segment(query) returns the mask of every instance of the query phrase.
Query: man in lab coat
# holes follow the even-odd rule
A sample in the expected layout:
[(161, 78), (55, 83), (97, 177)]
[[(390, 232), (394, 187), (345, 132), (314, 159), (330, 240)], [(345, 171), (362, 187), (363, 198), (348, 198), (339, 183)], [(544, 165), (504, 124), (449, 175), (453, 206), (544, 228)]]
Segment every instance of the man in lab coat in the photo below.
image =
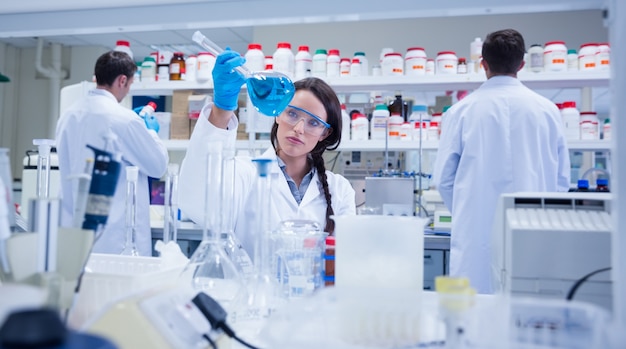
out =
[[(126, 166), (137, 166), (139, 170), (137, 183), (136, 214), (136, 246), (140, 255), (151, 256), (152, 249), (149, 210), (148, 177), (160, 177), (165, 173), (169, 159), (167, 149), (157, 135), (158, 122), (152, 118), (141, 119), (135, 112), (119, 104), (129, 92), (137, 64), (124, 52), (110, 51), (100, 56), (95, 65), (96, 88), (90, 91), (81, 99), (73, 104), (59, 119), (56, 130), (56, 140), (59, 162), (62, 195), (62, 209), (61, 226), (71, 226), (73, 221), (75, 187), (76, 183), (70, 176), (82, 174), (85, 169), (86, 159), (95, 157), (93, 151), (85, 146), (88, 144), (100, 149), (120, 154), (122, 166), (105, 229), (94, 245), (93, 252), (118, 254), (123, 251), (126, 240), (125, 226), (126, 208)], [(105, 136), (110, 138), (105, 150)]]
[(525, 45), (520, 33), (510, 28), (494, 32), (488, 35), (482, 47), (483, 65), (488, 79), (479, 88), (449, 109), (444, 116), (439, 147), (434, 172), (434, 182), (453, 218), (451, 236), (450, 277), (468, 277), (472, 286), (480, 293), (494, 293), (491, 277), (491, 235), (497, 202), (501, 194), (522, 191), (567, 191), (569, 187), (570, 159), (563, 132), (560, 112), (554, 103), (524, 86), (517, 78), (517, 72), (522, 68)]

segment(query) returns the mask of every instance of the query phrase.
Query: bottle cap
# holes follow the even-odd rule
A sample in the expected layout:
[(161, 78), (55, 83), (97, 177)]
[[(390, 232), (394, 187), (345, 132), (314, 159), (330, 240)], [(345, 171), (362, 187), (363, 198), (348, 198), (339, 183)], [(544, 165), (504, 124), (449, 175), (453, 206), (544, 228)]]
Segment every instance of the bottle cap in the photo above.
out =
[(299, 45), (298, 51), (304, 51), (309, 52), (309, 46), (307, 45), (301, 45), (300, 47)]
[(338, 49), (330, 49), (328, 54), (331, 55), (335, 55), (339, 56), (340, 52)]
[(129, 47), (130, 45), (129, 41), (122, 40), (118, 40), (117, 42), (116, 40), (116, 46), (125, 46)]
[(291, 44), (288, 42), (280, 42), (277, 44), (277, 48), (284, 48), (291, 49)]
[(388, 110), (388, 107), (386, 105), (382, 104), (378, 104), (377, 106), (376, 104), (375, 110)]
[(562, 105), (564, 109), (565, 108), (576, 108), (576, 102), (574, 101), (564, 101)]
[(602, 178), (598, 178), (600, 179), (597, 179), (596, 183), (598, 186), (602, 185), (607, 186), (608, 184), (608, 179)]
[(365, 54), (366, 53), (362, 52), (358, 51), (360, 52), (356, 52), (355, 51), (354, 56), (365, 56)]
[(252, 43), (248, 44), (248, 46), (249, 51), (251, 49), (257, 49), (261, 50), (262, 49), (262, 45), (257, 43)]
[(335, 236), (327, 236), (326, 239), (326, 245), (333, 246), (335, 246)]
[(325, 49), (317, 49), (315, 52), (315, 54), (327, 54), (327, 50)]
[(147, 106), (148, 106), (152, 107), (156, 112), (157, 106), (157, 104), (155, 102), (151, 101), (149, 102), (148, 102)]
[(273, 161), (272, 159), (262, 158), (259, 158), (251, 160), (256, 163), (257, 167), (257, 170), (259, 177), (267, 177), (270, 171), (270, 166), (269, 166)]
[(579, 179), (577, 183), (578, 188), (589, 188), (589, 184), (588, 180), (584, 179)]

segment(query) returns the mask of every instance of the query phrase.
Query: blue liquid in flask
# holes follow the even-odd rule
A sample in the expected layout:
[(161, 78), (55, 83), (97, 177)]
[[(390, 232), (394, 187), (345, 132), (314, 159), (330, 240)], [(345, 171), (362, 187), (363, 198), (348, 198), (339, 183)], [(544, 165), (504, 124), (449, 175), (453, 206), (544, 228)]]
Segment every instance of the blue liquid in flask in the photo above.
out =
[(267, 116), (276, 117), (285, 109), (292, 99), (295, 92), (295, 87), (292, 81), (287, 76), (276, 76), (255, 74), (246, 80), (248, 93), (252, 103), (259, 112)]

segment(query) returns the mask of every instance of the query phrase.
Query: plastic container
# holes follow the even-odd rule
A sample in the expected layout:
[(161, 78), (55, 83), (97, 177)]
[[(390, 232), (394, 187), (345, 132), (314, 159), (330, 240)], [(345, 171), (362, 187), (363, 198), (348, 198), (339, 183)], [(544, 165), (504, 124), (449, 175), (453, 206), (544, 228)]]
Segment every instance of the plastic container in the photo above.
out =
[(342, 126), (341, 139), (344, 140), (350, 140), (351, 122), (349, 114), (347, 112), (347, 108), (345, 104), (341, 105)]
[(435, 72), (439, 75), (444, 75), (457, 74), (458, 59), (455, 52), (451, 51), (442, 51), (437, 54)]
[(428, 122), (415, 122), (417, 123), (413, 123), (413, 124), (411, 132), (411, 139), (414, 141), (420, 141), (420, 140), (424, 141), (428, 140), (428, 131), (430, 123)]
[(408, 122), (410, 123), (412, 130), (412, 137), (415, 141), (420, 138), (420, 134), (416, 136), (416, 132), (423, 131), (422, 135), (426, 136), (425, 135), (426, 129), (422, 127), (424, 125), (419, 122), (426, 123), (430, 122), (431, 117), (428, 113), (428, 107), (425, 105), (413, 105), (412, 112), (408, 118)]
[[(427, 138), (428, 141), (438, 141), (440, 137), (440, 131), (441, 133), (440, 127), (440, 123), (441, 122), (432, 120), (428, 125)], [(434, 118), (434, 113), (433, 116)]]
[(427, 59), (425, 70), (425, 75), (434, 75), (435, 73), (435, 63), (434, 59)]
[(142, 108), (138, 115), (143, 118), (152, 115), (156, 112), (157, 106), (155, 102), (151, 101), (149, 102)]
[(528, 69), (532, 72), (542, 72), (544, 69), (544, 50), (542, 46), (538, 44), (532, 44), (528, 50), (529, 62), (530, 63)]
[(467, 63), (465, 58), (462, 57), (458, 59), (457, 72), (457, 74), (467, 74), (468, 72), (468, 68)]
[(297, 54), (295, 56), (295, 80), (298, 80), (307, 77), (311, 76), (312, 72), (312, 56), (309, 51), (309, 46), (305, 45), (299, 46)]
[(372, 76), (382, 76), (382, 69), (380, 65), (379, 64), (375, 64), (372, 68)]
[(574, 190), (577, 192), (588, 192), (589, 190), (589, 181), (585, 179), (579, 179), (577, 182), (577, 189)]
[(368, 140), (369, 122), (366, 116), (360, 113), (355, 113), (352, 118), (351, 127), (351, 139), (356, 141), (361, 140)]
[(123, 297), (148, 289), (175, 283), (184, 266), (172, 266), (164, 265), (162, 258), (155, 257), (128, 256), (92, 253), (87, 263), (76, 302), (69, 316), (69, 323), (73, 325), (81, 325), (110, 303), (118, 300)]
[(563, 124), (564, 126), (565, 136), (567, 140), (576, 140), (580, 139), (580, 114), (578, 110), (574, 101), (563, 101), (561, 112)]
[(479, 62), (482, 56), (482, 49), (483, 43), (481, 38), (480, 37), (476, 37), (470, 44), (470, 62)]
[(159, 81), (168, 81), (169, 79), (169, 64), (157, 64), (157, 73), (156, 80)]
[(382, 76), (400, 76), (404, 75), (404, 62), (403, 58), (401, 54), (396, 52), (385, 53), (381, 67), (382, 67)]
[(327, 77), (339, 77), (340, 75), (340, 51), (337, 49), (330, 49), (328, 53), (327, 60), (327, 65), (326, 69)]
[(610, 192), (608, 185), (608, 179), (602, 178), (596, 180), (596, 192)]
[(198, 62), (196, 76), (196, 80), (199, 82), (204, 82), (212, 80), (212, 71), (215, 64), (215, 59), (216, 59), (214, 55), (208, 52), (198, 52)]
[(401, 125), (400, 130), (400, 140), (403, 141), (408, 141), (412, 140), (412, 128), (410, 123), (409, 122), (405, 122)]
[(340, 75), (341, 77), (345, 77), (350, 76), (351, 66), (351, 62), (349, 58), (341, 58), (340, 61)]
[(603, 127), (603, 139), (606, 140), (610, 140), (611, 138), (611, 128), (610, 119), (608, 118), (604, 120)]
[(273, 57), (271, 56), (265, 56), (264, 60), (265, 66), (264, 70), (266, 71), (269, 69), (271, 72), (273, 69)]
[(553, 41), (545, 43), (544, 48), (544, 70), (547, 72), (562, 72), (567, 71), (567, 48), (564, 41)]
[(596, 55), (598, 51), (598, 45), (595, 43), (586, 43), (581, 45), (578, 54), (578, 70), (583, 71), (596, 70)]
[(262, 45), (257, 43), (250, 43), (246, 52), (244, 56), (246, 60), (245, 65), (250, 71), (254, 72), (263, 71), (266, 65), (265, 62), (265, 55), (262, 50)]
[(335, 236), (328, 236), (325, 241), (324, 262), (324, 280), (325, 286), (330, 286), (334, 285), (335, 281)]
[(350, 67), (350, 73), (349, 75), (354, 77), (355, 76), (361, 76), (362, 72), (363, 74), (362, 68), (362, 64), (359, 59), (360, 58), (352, 58), (351, 64)]
[(144, 82), (155, 82), (157, 78), (156, 79), (157, 74), (156, 76), (157, 71), (156, 62), (154, 58), (150, 56), (146, 57), (145, 57), (143, 63), (142, 61), (141, 70), (141, 81)]
[(327, 76), (327, 51), (324, 49), (317, 49), (314, 54), (312, 60), (312, 76), (320, 78), (323, 78)]
[(568, 49), (567, 60), (567, 70), (570, 71), (578, 71), (578, 55), (575, 49)]
[(604, 71), (608, 71), (610, 68), (610, 48), (609, 43), (599, 43), (598, 46), (598, 50), (596, 56), (596, 66), (598, 70)]
[(130, 57), (134, 59), (133, 53), (131, 49), (130, 50), (130, 45), (129, 41), (122, 40), (118, 40), (117, 42), (116, 40), (116, 46), (114, 47), (114, 51), (117, 51), (127, 53)]
[(288, 42), (280, 42), (277, 44), (277, 48), (273, 55), (273, 70), (284, 74), (291, 78), (293, 78), (295, 74), (295, 57), (291, 49), (291, 44)]
[(387, 106), (383, 104), (377, 104), (373, 112), (370, 123), (370, 135), (371, 139), (376, 140), (381, 140), (385, 139), (386, 135), (387, 129), (390, 113)]
[(584, 112), (580, 112), (580, 139), (587, 140), (595, 140), (599, 139), (599, 128), (598, 124), (599, 124), (597, 113), (592, 111), (586, 111)]
[(388, 124), (387, 128), (388, 132), (389, 140), (400, 140), (400, 136), (401, 128), (404, 122), (404, 119), (401, 114), (395, 113), (391, 113), (391, 114), (388, 120)]
[(183, 80), (186, 73), (186, 66), (184, 58), (184, 54), (181, 52), (175, 52), (170, 62), (169, 67), (169, 80), (175, 81), (178, 80)]
[(192, 82), (196, 81), (197, 77), (197, 68), (198, 64), (196, 55), (189, 55), (186, 60), (185, 63), (185, 80), (188, 81)]
[(361, 68), (361, 76), (368, 76), (369, 74), (369, 63), (364, 52), (355, 52), (353, 58), (354, 59), (355, 58), (359, 60)]
[(425, 50), (421, 47), (412, 47), (408, 48), (404, 58), (405, 64), (405, 75), (425, 75), (426, 71), (426, 67), (427, 57)]

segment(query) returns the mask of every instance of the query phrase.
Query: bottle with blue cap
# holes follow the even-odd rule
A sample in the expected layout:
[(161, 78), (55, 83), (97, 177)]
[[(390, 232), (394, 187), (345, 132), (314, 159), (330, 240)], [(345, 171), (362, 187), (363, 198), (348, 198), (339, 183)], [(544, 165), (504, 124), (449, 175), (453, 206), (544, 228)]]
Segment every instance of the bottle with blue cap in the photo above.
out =
[(604, 178), (600, 178), (596, 180), (596, 192), (610, 192), (608, 185), (608, 179)]
[(589, 181), (585, 179), (579, 179), (577, 183), (577, 189), (574, 191), (581, 192), (589, 192)]

